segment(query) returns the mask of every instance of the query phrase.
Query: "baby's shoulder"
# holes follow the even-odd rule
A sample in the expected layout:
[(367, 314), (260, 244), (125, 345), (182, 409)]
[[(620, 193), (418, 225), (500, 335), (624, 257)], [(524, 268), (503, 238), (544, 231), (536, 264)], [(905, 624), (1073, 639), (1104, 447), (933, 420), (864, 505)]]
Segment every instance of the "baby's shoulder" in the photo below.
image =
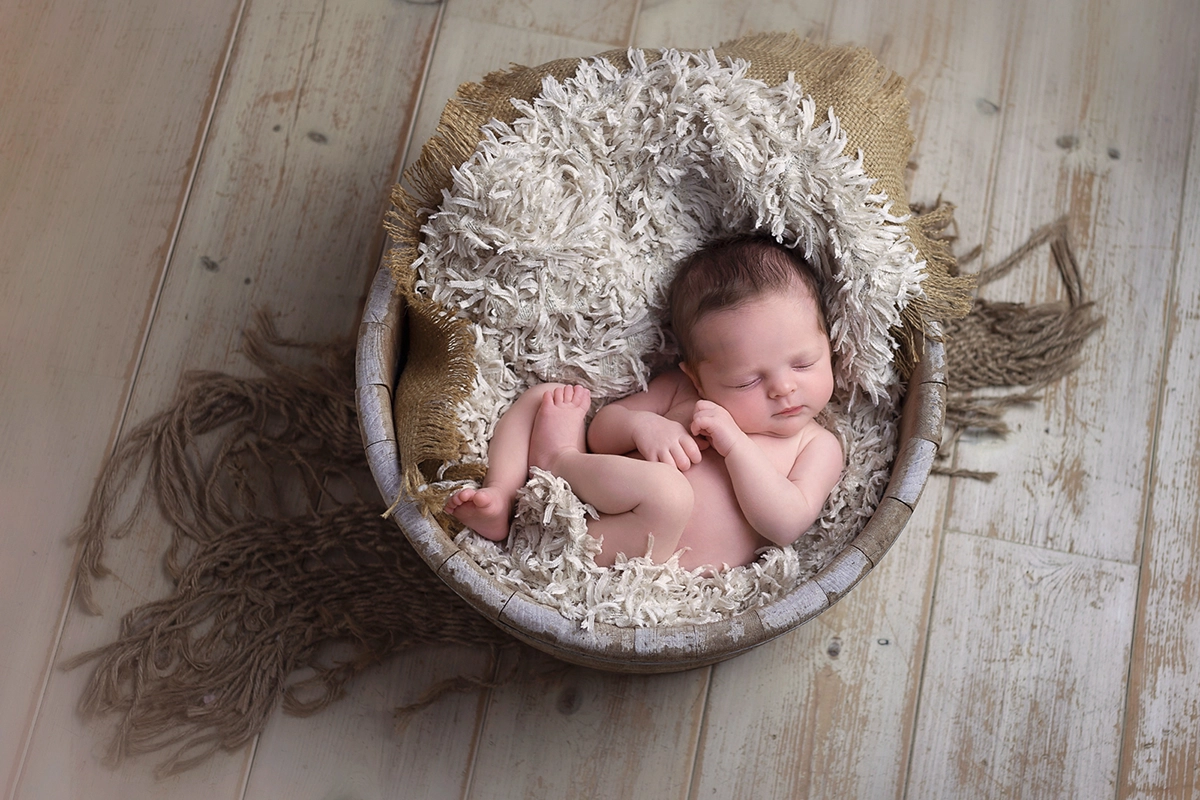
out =
[(620, 406), (628, 409), (648, 411), (664, 415), (682, 402), (686, 392), (690, 391), (695, 394), (690, 382), (682, 372), (676, 368), (655, 376), (649, 383), (646, 389), (613, 401), (612, 405)]
[(799, 433), (797, 437), (798, 441), (797, 446), (798, 452), (813, 446), (825, 448), (835, 447), (840, 455), (841, 447), (839, 437), (815, 419), (809, 421)]
[(674, 404), (688, 400), (698, 399), (698, 395), (690, 379), (676, 366), (661, 373), (651, 380), (647, 391), (666, 397)]
[(649, 385), (652, 387), (656, 385), (675, 387), (686, 386), (693, 389), (691, 382), (680, 368), (676, 365), (665, 370), (657, 375), (651, 380)]
[(839, 437), (815, 420), (810, 420), (792, 440), (795, 448), (794, 467), (807, 466), (805, 467), (819, 466), (840, 471), (844, 468), (844, 457)]

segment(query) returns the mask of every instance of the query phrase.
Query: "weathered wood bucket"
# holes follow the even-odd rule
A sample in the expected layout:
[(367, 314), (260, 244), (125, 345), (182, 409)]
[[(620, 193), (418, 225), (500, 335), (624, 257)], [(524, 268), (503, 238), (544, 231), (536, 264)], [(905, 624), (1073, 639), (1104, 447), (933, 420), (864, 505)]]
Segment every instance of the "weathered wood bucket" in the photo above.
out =
[[(785, 33), (742, 38), (702, 54), (615, 50), (587, 63), (571, 59), (489, 75), (479, 84), (465, 84), (447, 106), (439, 128), (405, 176), (417, 197), (400, 190), (391, 223), (393, 246), (371, 289), (358, 340), (358, 403), (367, 457), (383, 497), (396, 504), (393, 518), (429, 567), (479, 612), (513, 636), (568, 662), (627, 672), (664, 672), (708, 665), (734, 656), (795, 628), (837, 602), (877, 564), (902, 531), (928, 478), (941, 437), (946, 402), (945, 360), (938, 323), (967, 313), (970, 282), (954, 275), (949, 243), (939, 235), (952, 220), (952, 209), (943, 205), (926, 214), (910, 214), (904, 178), (912, 141), (904, 83), (861, 48), (824, 47)], [(745, 126), (722, 121), (728, 108), (764, 108), (745, 98), (775, 90), (781, 121), (763, 141), (799, 141), (824, 120), (823, 143), (844, 135), (838, 147), (820, 145), (780, 161), (769, 178), (721, 196), (709, 190), (716, 174), (701, 164), (690, 171), (666, 166), (666, 174), (704, 174), (690, 197), (724, 197), (701, 216), (725, 219), (733, 196), (757, 202), (756, 191), (771, 201), (732, 212), (741, 225), (771, 228), (763, 219), (783, 207), (802, 209), (774, 232), (820, 218), (821, 233), (809, 228), (807, 242), (835, 253), (840, 268), (859, 270), (853, 279), (831, 274), (830, 280), (845, 280), (835, 294), (861, 298), (855, 309), (879, 307), (864, 291), (882, 291), (887, 304), (920, 282), (920, 292), (898, 317), (873, 316), (870, 328), (842, 327), (864, 335), (848, 345), (848, 370), (862, 357), (885, 359), (897, 354), (869, 344), (886, 338), (912, 368), (903, 403), (891, 472), (880, 462), (871, 492), (888, 480), (884, 495), (864, 527), (860, 515), (841, 541), (849, 541), (813, 576), (764, 605), (703, 624), (624, 627), (598, 622), (590, 629), (491, 576), (404, 492), (419, 464), (399, 464), (401, 450), (427, 429), (403, 430), (399, 445), (394, 420), (425, 409), (425, 403), (394, 404), (409, 328), (423, 330), (426, 298), (411, 293), (417, 250), (437, 238), (435, 221), (452, 218), (449, 188), (487, 142), (510, 141), (492, 127), (485, 143), (480, 132), (492, 119), (508, 125), (537, 97), (544, 98), (550, 126), (587, 118), (586, 139), (603, 143), (591, 164), (612, 164), (611, 152), (661, 152), (647, 147), (615, 146), (596, 132), (633, 118), (625, 113), (648, 97), (666, 97), (660, 130), (677, 131), (679, 115), (714, 102), (715, 114), (696, 124), (705, 131), (745, 131)], [(643, 81), (651, 73), (669, 81), (648, 95), (638, 83), (617, 111), (595, 101), (628, 75)], [(804, 171), (825, 158), (838, 179), (853, 187), (852, 201), (829, 201), (830, 181), (805, 182)], [(531, 158), (505, 160), (497, 196), (511, 196), (511, 171), (526, 164), (557, 163)], [(851, 228), (870, 205), (868, 231), (886, 230), (883, 239), (857, 240)], [(516, 217), (520, 231), (503, 240), (506, 253), (523, 245), (527, 207), (520, 205)], [(561, 80), (593, 81), (570, 96), (582, 103), (568, 114)], [(414, 361), (451, 362), (414, 339)], [(647, 228), (622, 219), (596, 240)], [(463, 259), (472, 279), (478, 264), (499, 252), (492, 248)], [(607, 175), (592, 186), (623, 186), (629, 173)], [(492, 194), (463, 200), (469, 208), (491, 208)], [(743, 152), (723, 140), (697, 152)], [(905, 264), (923, 270), (921, 279), (897, 278)], [(476, 232), (495, 225), (467, 226), (471, 247), (482, 244)], [(726, 155), (724, 164), (759, 164), (758, 159)], [(674, 193), (664, 205), (677, 210), (689, 195)], [(718, 75), (728, 94), (709, 92)], [(641, 155), (626, 168), (643, 175)], [(431, 365), (423, 362), (406, 377), (422, 375)], [(894, 375), (890, 364), (871, 375)], [(678, 76), (702, 69), (689, 83)], [(666, 252), (657, 239), (647, 247)], [(636, 133), (648, 125), (628, 123)]]
[[(637, 673), (669, 672), (704, 666), (728, 659), (796, 628), (836, 603), (876, 565), (903, 530), (926, 483), (942, 435), (946, 390), (944, 346), (931, 335), (918, 344), (921, 359), (908, 385), (902, 412), (898, 450), (885, 495), (867, 524), (828, 565), (780, 599), (719, 621), (697, 625), (627, 628), (601, 623), (588, 630), (500, 583), (457, 547), (445, 530), (423, 514), (418, 502), (402, 497), (393, 518), (429, 567), (481, 614), (514, 637), (567, 662), (608, 670)], [(382, 495), (390, 500), (401, 495), (401, 480), (392, 408), (405, 327), (405, 310), (390, 271), (381, 267), (370, 291), (359, 333), (357, 355), (357, 400), (367, 459)]]

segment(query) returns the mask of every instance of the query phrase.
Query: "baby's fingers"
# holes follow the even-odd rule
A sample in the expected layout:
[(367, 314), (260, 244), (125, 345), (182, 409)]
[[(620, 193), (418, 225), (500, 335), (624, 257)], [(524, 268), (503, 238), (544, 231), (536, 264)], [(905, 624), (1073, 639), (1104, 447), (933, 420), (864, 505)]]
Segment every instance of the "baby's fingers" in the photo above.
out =
[(684, 453), (689, 461), (688, 465), (700, 462), (702, 457), (700, 444), (693, 437), (688, 437), (682, 441), (682, 449)]
[(669, 464), (682, 470), (684, 468), (681, 463), (684, 458), (682, 451), (677, 445), (664, 445), (664, 446), (650, 453), (645, 455), (646, 461)]

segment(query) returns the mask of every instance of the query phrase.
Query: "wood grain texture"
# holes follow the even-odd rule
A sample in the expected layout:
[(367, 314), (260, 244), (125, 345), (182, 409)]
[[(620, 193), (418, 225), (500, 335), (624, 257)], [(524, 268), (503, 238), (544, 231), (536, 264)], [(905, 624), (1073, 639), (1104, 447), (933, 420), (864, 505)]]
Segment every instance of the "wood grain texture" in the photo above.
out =
[(635, 46), (650, 48), (671, 47), (687, 49), (707, 49), (748, 34), (775, 31), (794, 31), (803, 37), (824, 41), (834, 3), (827, 0), (759, 0), (749, 3), (738, 0), (643, 0), (635, 34)]
[(119, 0), (112, 2), (5, 3), (0, 10), (0, 252), (0, 501), (4, 554), (0, 562), (0, 786), (11, 796), (56, 651), (56, 642), (71, 587), (72, 546), (65, 539), (82, 517), (97, 471), (109, 451), (135, 369), (151, 305), (165, 263), (239, 7), (237, 0), (201, 0), (185, 4)]
[[(1189, 123), (1195, 96), (1200, 18), (1190, 2), (1144, 5), (1076, 0), (1054, 4), (1024, 3), (1005, 93), (1005, 126), (987, 241), (987, 259), (993, 263), (1011, 252), (1036, 228), (1068, 213), (1084, 284), (1108, 322), (1086, 345), (1078, 373), (1046, 389), (1039, 404), (1012, 412), (1013, 433), (1005, 440), (963, 441), (958, 466), (1000, 472), (992, 484), (961, 482), (956, 488), (949, 526), (1049, 548), (1133, 563), (1139, 558), (1153, 428), (1166, 327), (1165, 312), (1190, 134)], [(1041, 253), (1007, 278), (983, 290), (990, 299), (1037, 301), (1066, 297), (1046, 253)]]
[(468, 797), (484, 800), (511, 798), (643, 798), (651, 800), (686, 797), (707, 685), (707, 669), (657, 676), (618, 675), (574, 667), (560, 666), (530, 654), (515, 679), (492, 693), (480, 739)]
[(908, 795), (923, 798), (1098, 798), (1114, 796), (1137, 576), (1136, 567), (981, 537), (950, 533), (945, 538), (930, 631)]
[[(20, 1), (0, 5), (0, 505), (5, 515), (0, 587), (0, 756), (8, 798), (131, 798), (568, 796), (608, 790), (673, 797), (1176, 797), (1197, 795), (1197, 591), (1197, 315), (1196, 109), (1200, 18), (1190, 0), (1071, 0), (1047, 5), (1028, 0), (642, 0), (636, 25), (611, 6), (463, 0), (327, 4), (247, 0), (245, 24), (234, 30), (238, 1), (184, 3)], [(166, 784), (149, 776), (156, 758), (136, 759), (113, 771), (99, 766), (105, 723), (81, 723), (72, 710), (83, 674), (51, 672), (68, 592), (71, 554), (62, 537), (78, 520), (128, 399), (133, 423), (163, 405), (186, 367), (245, 371), (236, 342), (255, 305), (270, 303), (286, 335), (347, 335), (381, 241), (377, 219), (423, 84), (418, 146), (456, 85), (497, 68), (618, 47), (622, 28), (641, 46), (707, 47), (752, 31), (794, 29), (828, 42), (861, 42), (910, 81), (913, 114), (912, 198), (956, 201), (960, 253), (982, 242), (992, 263), (1060, 213), (1069, 213), (1086, 285), (1110, 320), (1087, 348), (1083, 371), (1030, 408), (1013, 410), (1010, 439), (964, 441), (957, 466), (1000, 471), (992, 485), (938, 479), (927, 487), (901, 540), (846, 598), (805, 628), (718, 668), (683, 675), (621, 678), (526, 661), (503, 690), (445, 697), (393, 732), (387, 715), (437, 674), (479, 674), (482, 656), (431, 650), (383, 664), (350, 686), (347, 698), (312, 719), (275, 719), (259, 744)], [(104, 619), (67, 619), (63, 656), (112, 637), (120, 610), (163, 593), (157, 532), (143, 528), (110, 553), (119, 576), (100, 585)], [(1047, 257), (986, 289), (988, 298), (1024, 301), (1060, 296)], [(190, 204), (186, 192), (212, 104), (218, 105)], [(231, 35), (233, 68), (225, 85), (217, 84)], [(13, 783), (29, 741), (24, 783)]]
[(1200, 403), (1197, 396), (1197, 373), (1200, 368), (1200, 234), (1192, 221), (1200, 218), (1200, 141), (1193, 135), (1186, 179), (1187, 192), (1177, 241), (1176, 274), (1169, 315), (1166, 363), (1145, 549), (1142, 565), (1137, 634), (1133, 644), (1130, 695), (1124, 741), (1120, 797), (1161, 799), (1200, 796), (1200, 738), (1197, 734), (1197, 721), (1200, 717), (1200, 675), (1196, 666), (1200, 647), (1200, 498)]
[[(1155, 330), (1166, 287), (1166, 275), (1131, 266), (1171, 241), (1166, 219), (1177, 219), (1178, 179), (1170, 178), (1170, 160), (1133, 166), (1142, 147), (1176, 153), (1189, 132), (1150, 122), (1163, 90), (1190, 108), (1192, 93), (1168, 88), (1189, 34), (1167, 34), (1167, 26), (1184, 23), (1182, 6), (1154, 8), (1080, 3), (1072, 8), (1017, 6), (998, 96), (979, 95), (982, 117), (994, 105), (1003, 129), (989, 190), (988, 261), (993, 263), (1021, 243), (1030, 230), (1070, 210), (1086, 284), (1110, 320), (1089, 347), (1081, 373), (1046, 390), (1044, 403), (1012, 412), (1013, 434), (1006, 440), (965, 439), (959, 446), (957, 466), (1001, 472), (993, 484), (955, 481), (948, 526), (1015, 541), (1123, 560), (1136, 559), (1160, 345), (1131, 345), (1128, 330)], [(1095, 562), (1086, 581), (1058, 580), (1051, 595), (1034, 590), (1024, 606), (1019, 584), (985, 582), (964, 572), (996, 569), (996, 559), (1054, 558), (1036, 551), (1000, 551), (955, 538), (959, 551), (945, 547), (935, 592), (948, 599), (931, 620), (908, 797), (1110, 796), (1114, 793), (1133, 598), (1127, 569), (1107, 561)], [(1040, 254), (1009, 279), (984, 290), (989, 298), (1040, 301), (1062, 296), (1047, 254)], [(1104, 587), (1103, 615), (1092, 610), (1094, 586)], [(1048, 631), (1037, 607), (1044, 602), (1054, 623)], [(1035, 642), (1037, 651), (1017, 651), (1013, 642)], [(1145, 106), (1130, 99), (1149, 92)]]
[(728, 797), (883, 798), (900, 796), (923, 647), (923, 624), (934, 574), (935, 537), (943, 509), (944, 487), (932, 487), (886, 558), (844, 600), (795, 631), (737, 658), (714, 667), (691, 797)]
[(277, 714), (261, 737), (244, 800), (275, 800), (279, 798), (355, 798), (359, 800), (390, 800), (394, 798), (450, 798), (463, 796), (469, 776), (474, 736), (487, 694), (483, 691), (452, 693), (426, 708), (395, 716), (396, 707), (420, 701), (422, 692), (444, 678), (460, 675), (491, 678), (487, 653), (460, 648), (427, 646), (390, 661), (350, 686), (346, 697), (314, 719)]
[[(509, 39), (522, 39), (532, 32), (549, 34), (558, 38), (582, 40), (607, 45), (600, 50), (628, 46), (633, 25), (635, 3), (628, 0), (558, 0), (554, 3), (543, 0), (447, 0), (447, 11), (453, 16), (472, 20), (494, 27), (496, 35)], [(525, 64), (532, 66), (551, 59), (544, 59)], [(502, 33), (497, 28), (510, 28), (509, 34)]]
[[(379, 223), (406, 137), (437, 18), (437, 8), (361, 0), (333, 5), (289, 2), (256, 2), (247, 9), (164, 285), (130, 402), (130, 420), (141, 420), (168, 401), (183, 370), (204, 367), (242, 374), (250, 371), (238, 353), (241, 332), (260, 305), (275, 311), (285, 334), (318, 339), (351, 335), (363, 291), (377, 261), (382, 240)], [(79, 797), (86, 787), (88, 797), (147, 797), (156, 791), (149, 759), (139, 759), (127, 770), (113, 773), (97, 763), (104, 721), (81, 728), (73, 710), (87, 672), (51, 674), (18, 797)], [(115, 576), (99, 583), (97, 596), (107, 616), (97, 621), (72, 612), (65, 625), (61, 652), (70, 656), (113, 637), (119, 611), (167, 593), (161, 565), (162, 532), (149, 523), (109, 550)], [(234, 797), (240, 794), (252, 751), (246, 750), (184, 775), (166, 786), (170, 797)]]

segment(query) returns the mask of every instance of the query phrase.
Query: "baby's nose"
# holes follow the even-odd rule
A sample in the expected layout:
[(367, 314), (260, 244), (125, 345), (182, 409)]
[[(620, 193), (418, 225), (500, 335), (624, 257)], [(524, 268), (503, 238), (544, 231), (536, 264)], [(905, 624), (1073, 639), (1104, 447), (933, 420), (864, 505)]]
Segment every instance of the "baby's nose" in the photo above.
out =
[(795, 382), (789, 378), (779, 378), (771, 383), (769, 390), (771, 397), (776, 398), (784, 397), (792, 393), (795, 387)]

